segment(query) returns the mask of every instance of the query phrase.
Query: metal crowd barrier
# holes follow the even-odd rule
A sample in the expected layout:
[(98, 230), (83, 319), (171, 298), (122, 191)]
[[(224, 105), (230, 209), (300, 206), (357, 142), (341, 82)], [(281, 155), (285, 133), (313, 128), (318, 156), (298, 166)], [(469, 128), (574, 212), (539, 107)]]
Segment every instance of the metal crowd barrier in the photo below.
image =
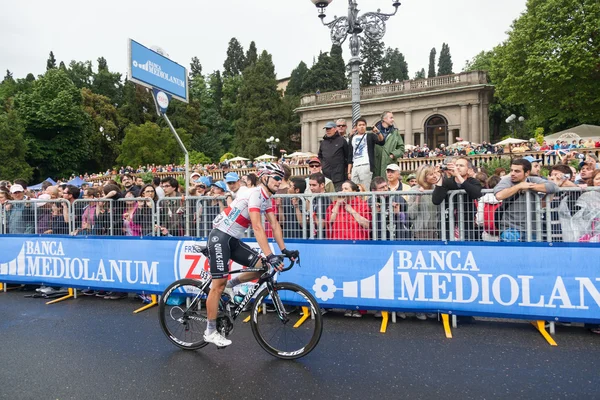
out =
[[(388, 192), (300, 194), (273, 195), (272, 202), (285, 239), (361, 240), (388, 241), (499, 241), (502, 228), (502, 216), (509, 211), (494, 213), (499, 230), (486, 233), (486, 227), (491, 223), (482, 219), (493, 215), (478, 203), (479, 211), (463, 190), (449, 192), (447, 200), (440, 205), (432, 205), (432, 191)], [(136, 236), (207, 237), (212, 227), (212, 221), (228, 205), (225, 197), (204, 196), (163, 198), (155, 202), (147, 198), (125, 198), (114, 201), (107, 199), (78, 199), (71, 203), (66, 200), (33, 200), (11, 201), (0, 207), (0, 234)], [(526, 192), (522, 195), (526, 205), (526, 215), (519, 228), (513, 228), (521, 234), (517, 241), (530, 242), (600, 242), (600, 191), (596, 188), (567, 188), (553, 195), (538, 194)], [(263, 216), (267, 236), (273, 237), (272, 229)], [(483, 190), (480, 204), (494, 190)], [(250, 227), (245, 234), (250, 239), (255, 235)]]

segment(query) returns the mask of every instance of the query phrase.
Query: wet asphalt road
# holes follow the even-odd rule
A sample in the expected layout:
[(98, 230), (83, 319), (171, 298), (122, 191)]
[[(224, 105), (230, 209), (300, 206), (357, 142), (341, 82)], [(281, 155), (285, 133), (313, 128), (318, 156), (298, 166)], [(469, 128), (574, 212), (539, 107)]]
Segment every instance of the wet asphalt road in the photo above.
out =
[(600, 399), (600, 337), (577, 327), (558, 327), (556, 337), (559, 347), (550, 347), (530, 324), (479, 321), (454, 329), (454, 339), (446, 339), (440, 323), (408, 320), (389, 325), (387, 334), (379, 334), (380, 321), (368, 316), (358, 319), (345, 318), (341, 315), (326, 315), (323, 335), (320, 344), (310, 355), (295, 361), (281, 361), (265, 353), (254, 340), (250, 327), (238, 320), (232, 337), (233, 345), (224, 350), (208, 347), (195, 352), (181, 350), (170, 344), (158, 326), (157, 308), (135, 315), (131, 312), (142, 304), (133, 298), (117, 301), (86, 297), (46, 306), (44, 299), (27, 299), (19, 292), (0, 293), (0, 399), (249, 399), (400, 399)]

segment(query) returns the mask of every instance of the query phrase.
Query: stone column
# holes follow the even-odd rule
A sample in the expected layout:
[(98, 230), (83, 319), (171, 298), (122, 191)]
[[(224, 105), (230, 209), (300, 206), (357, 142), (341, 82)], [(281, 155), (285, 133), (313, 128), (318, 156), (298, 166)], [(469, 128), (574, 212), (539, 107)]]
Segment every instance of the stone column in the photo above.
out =
[(459, 136), (464, 140), (469, 140), (468, 123), (468, 106), (466, 105), (461, 105), (460, 129), (460, 134)]
[(310, 122), (304, 122), (302, 123), (301, 132), (301, 151), (304, 152), (308, 151), (308, 147), (310, 132)]
[(412, 113), (411, 111), (407, 111), (406, 113), (405, 111), (405, 144), (415, 145), (414, 144), (413, 136), (412, 117)]
[(312, 122), (311, 130), (309, 151), (316, 154), (318, 153), (318, 124), (317, 120)]
[(425, 132), (421, 132), (420, 135), (420, 145), (421, 147), (426, 144), (425, 141)]
[(472, 117), (471, 126), (471, 130), (470, 141), (481, 143), (480, 135), (479, 112), (479, 104), (474, 104), (470, 107), (472, 107), (472, 112), (471, 119)]
[(490, 142), (489, 121), (489, 104), (484, 104), (482, 107), (482, 120), (483, 124), (482, 135), (482, 141)]

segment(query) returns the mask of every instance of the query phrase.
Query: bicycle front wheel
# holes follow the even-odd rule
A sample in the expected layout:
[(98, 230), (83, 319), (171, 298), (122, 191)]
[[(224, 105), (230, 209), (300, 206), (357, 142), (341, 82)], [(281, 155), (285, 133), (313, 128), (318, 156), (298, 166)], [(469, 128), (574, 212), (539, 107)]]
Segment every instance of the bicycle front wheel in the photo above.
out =
[[(314, 349), (320, 339), (322, 332), (322, 317), (319, 305), (314, 297), (305, 289), (298, 285), (291, 283), (278, 283), (274, 285), (275, 290), (271, 294), (267, 287), (257, 295), (252, 311), (252, 330), (255, 337), (261, 347), (273, 356), (284, 359), (295, 359), (304, 356)], [(278, 310), (283, 307), (281, 315)]]
[(203, 282), (198, 281), (191, 279), (182, 279), (173, 283), (164, 291), (159, 304), (159, 319), (162, 330), (170, 341), (177, 346), (183, 349), (190, 350), (196, 350), (207, 345), (204, 341), (203, 336), (207, 323), (207, 318), (205, 305), (207, 295), (202, 290)]

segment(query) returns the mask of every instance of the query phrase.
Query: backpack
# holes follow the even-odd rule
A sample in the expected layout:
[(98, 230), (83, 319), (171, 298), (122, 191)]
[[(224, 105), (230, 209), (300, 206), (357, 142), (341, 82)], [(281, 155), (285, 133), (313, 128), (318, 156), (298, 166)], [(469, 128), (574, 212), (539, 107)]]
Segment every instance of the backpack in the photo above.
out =
[(501, 202), (494, 204), (488, 203), (484, 203), (483, 218), (484, 220), (483, 229), (490, 234), (497, 236), (499, 232), (498, 224), (496, 218), (496, 212), (498, 208), (503, 204)]

